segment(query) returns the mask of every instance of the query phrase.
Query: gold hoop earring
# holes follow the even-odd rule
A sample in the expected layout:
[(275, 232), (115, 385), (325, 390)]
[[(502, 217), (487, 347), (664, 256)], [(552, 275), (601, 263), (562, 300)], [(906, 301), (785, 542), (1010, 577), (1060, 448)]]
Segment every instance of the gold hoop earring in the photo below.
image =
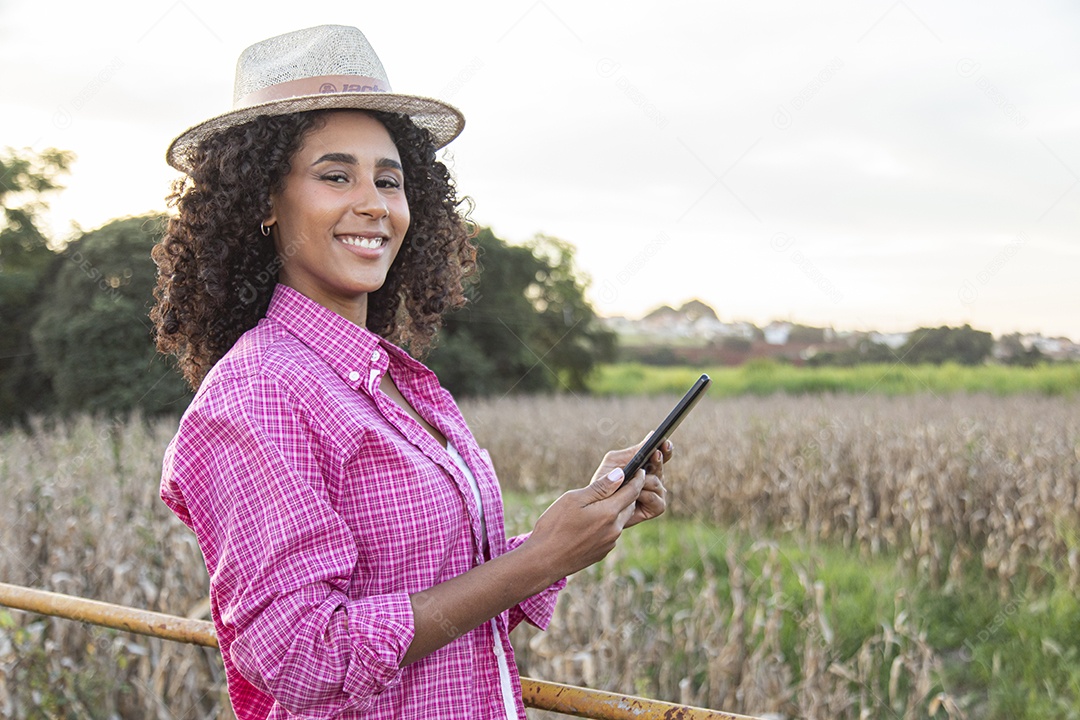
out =
[(264, 222), (260, 222), (260, 228), (261, 234), (265, 237), (269, 237), (271, 232), (270, 227), (266, 226)]

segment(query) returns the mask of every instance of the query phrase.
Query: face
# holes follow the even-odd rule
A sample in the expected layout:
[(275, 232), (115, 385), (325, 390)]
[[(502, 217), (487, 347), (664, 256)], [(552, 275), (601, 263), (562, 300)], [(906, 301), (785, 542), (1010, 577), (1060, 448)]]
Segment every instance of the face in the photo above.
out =
[(366, 324), (368, 294), (380, 288), (400, 248), (411, 220), (404, 190), (404, 177), (399, 154), (385, 127), (373, 117), (360, 111), (341, 111), (325, 115), (325, 126), (310, 132), (294, 156), (282, 190), (271, 195), (272, 215), (265, 223), (271, 226), (280, 263), (279, 281), (359, 325)]

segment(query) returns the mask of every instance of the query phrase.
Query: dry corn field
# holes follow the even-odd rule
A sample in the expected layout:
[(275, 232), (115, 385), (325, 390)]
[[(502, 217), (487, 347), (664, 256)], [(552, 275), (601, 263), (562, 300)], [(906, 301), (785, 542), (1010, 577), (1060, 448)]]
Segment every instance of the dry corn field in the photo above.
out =
[[(869, 566), (898, 567), (916, 582), (945, 591), (965, 581), (965, 568), (978, 567), (1003, 597), (1051, 577), (1080, 584), (1077, 530), (1080, 477), (1080, 410), (1075, 400), (1028, 397), (776, 397), (704, 401), (674, 437), (677, 456), (668, 468), (670, 516), (628, 532), (609, 560), (572, 578), (547, 633), (520, 628), (514, 636), (523, 675), (776, 718), (977, 717), (984, 698), (942, 680), (942, 668), (959, 653), (934, 650), (906, 587), (880, 599), (885, 609), (856, 645), (836, 633), (843, 590), (829, 583), (829, 558), (844, 552)], [(160, 457), (176, 423), (163, 421), (111, 423), (85, 419), (0, 435), (0, 580), (174, 614), (200, 614), (208, 580), (194, 538), (156, 498)], [(229, 717), (220, 660), (213, 651), (21, 613), (0, 611), (0, 717), (98, 717), (186, 719)], [(509, 497), (508, 529), (521, 533), (558, 491), (586, 483), (603, 450), (637, 441), (672, 404), (669, 398), (581, 399), (565, 396), (465, 403), (462, 409), (493, 458)]]

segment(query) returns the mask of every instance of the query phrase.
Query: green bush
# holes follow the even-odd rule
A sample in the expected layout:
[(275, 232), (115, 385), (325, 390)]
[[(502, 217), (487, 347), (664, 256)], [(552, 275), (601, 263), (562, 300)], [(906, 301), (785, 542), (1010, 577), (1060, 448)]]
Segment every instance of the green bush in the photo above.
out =
[(65, 249), (62, 262), (44, 296), (32, 334), (38, 367), (49, 377), (59, 411), (123, 414), (137, 407), (150, 414), (183, 411), (190, 399), (190, 393), (180, 376), (155, 349), (148, 312), (152, 306), (156, 269), (149, 252), (163, 230), (160, 217), (135, 217), (112, 222), (79, 238)]

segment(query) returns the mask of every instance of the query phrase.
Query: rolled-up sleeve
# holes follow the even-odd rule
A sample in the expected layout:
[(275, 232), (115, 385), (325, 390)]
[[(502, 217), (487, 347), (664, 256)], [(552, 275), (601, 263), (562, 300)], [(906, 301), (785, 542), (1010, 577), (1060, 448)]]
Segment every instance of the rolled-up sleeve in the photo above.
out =
[(332, 508), (320, 466), (327, 461), (314, 437), (318, 432), (279, 389), (261, 387), (257, 380), (235, 381), (248, 383), (241, 393), (222, 390), (221, 398), (210, 399), (185, 417), (178, 439), (188, 447), (168, 455), (173, 461), (169, 492), (183, 494), (183, 506), (204, 550), (211, 578), (211, 597), (222, 632), (223, 651), (243, 678), (293, 714), (331, 715), (346, 709), (363, 711), (380, 693), (400, 680), (400, 663), (414, 636), (413, 615), (406, 592), (351, 598), (347, 594), (358, 557), (357, 543), (348, 525)]
[(408, 595), (384, 595), (353, 601), (342, 601), (331, 593), (320, 602), (315, 596), (307, 603), (291, 598), (283, 598), (269, 607), (239, 633), (230, 650), (231, 658), (247, 680), (270, 695), (290, 713), (324, 715), (347, 709), (365, 710), (384, 690), (396, 684), (401, 674), (399, 663), (413, 635), (412, 615)]

